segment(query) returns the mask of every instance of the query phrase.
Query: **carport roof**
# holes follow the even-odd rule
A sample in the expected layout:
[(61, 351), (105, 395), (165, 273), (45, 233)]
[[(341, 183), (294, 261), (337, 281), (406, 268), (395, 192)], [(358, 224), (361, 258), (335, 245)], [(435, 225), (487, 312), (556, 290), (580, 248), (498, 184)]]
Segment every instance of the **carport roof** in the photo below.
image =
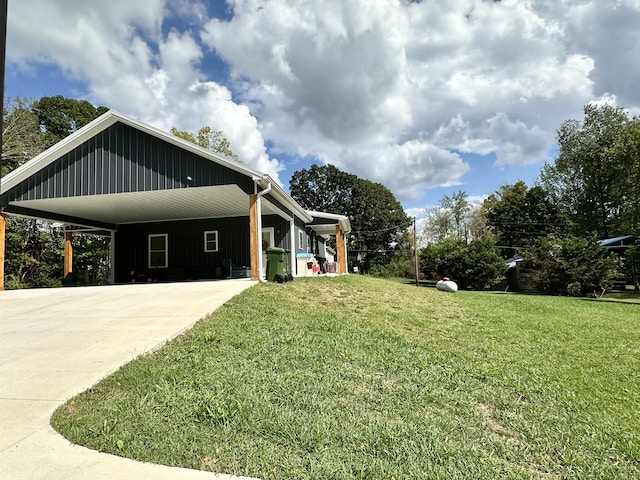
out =
[(249, 216), (249, 205), (246, 192), (236, 184), (218, 185), (206, 185), (194, 187), (73, 196), (69, 195), (8, 201), (7, 194), (67, 154), (116, 124), (120, 123), (168, 143), (192, 154), (238, 173), (254, 182), (256, 192), (271, 185), (269, 196), (276, 201), (272, 203), (266, 196), (263, 200), (262, 211), (264, 215), (273, 214), (286, 215), (278, 204), (291, 211), (308, 224), (314, 219), (294, 200), (270, 176), (202, 148), (192, 143), (126, 116), (112, 109), (90, 123), (4, 177), (0, 183), (0, 210), (8, 213), (64, 222), (69, 224), (110, 229), (114, 229), (117, 224), (187, 219), (244, 216)]

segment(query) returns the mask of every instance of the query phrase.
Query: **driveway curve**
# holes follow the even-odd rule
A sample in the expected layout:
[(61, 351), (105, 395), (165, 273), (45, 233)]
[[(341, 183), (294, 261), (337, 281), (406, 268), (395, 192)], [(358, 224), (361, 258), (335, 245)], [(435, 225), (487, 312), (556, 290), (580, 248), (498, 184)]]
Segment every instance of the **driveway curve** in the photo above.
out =
[(198, 320), (256, 282), (244, 279), (206, 282), (164, 283), (7, 291), (0, 291), (0, 479), (28, 479), (67, 480), (152, 478), (157, 480), (232, 478), (241, 478), (137, 462), (75, 446), (55, 432), (48, 422), (56, 407), (74, 395), (88, 388), (132, 359), (159, 346), (188, 329)]

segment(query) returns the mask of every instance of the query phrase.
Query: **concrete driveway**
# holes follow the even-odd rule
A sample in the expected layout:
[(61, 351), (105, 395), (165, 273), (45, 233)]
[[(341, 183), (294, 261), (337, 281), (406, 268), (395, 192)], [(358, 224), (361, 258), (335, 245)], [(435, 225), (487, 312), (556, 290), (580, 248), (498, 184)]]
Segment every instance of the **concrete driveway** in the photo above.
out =
[(162, 344), (190, 327), (198, 320), (256, 282), (244, 279), (209, 282), (122, 285), (93, 287), (0, 291), (0, 479), (39, 479), (56, 480), (153, 478), (158, 479), (198, 479), (229, 478), (208, 473), (135, 462), (70, 444), (50, 427), (49, 420), (55, 408), (72, 396), (84, 390), (132, 359)]

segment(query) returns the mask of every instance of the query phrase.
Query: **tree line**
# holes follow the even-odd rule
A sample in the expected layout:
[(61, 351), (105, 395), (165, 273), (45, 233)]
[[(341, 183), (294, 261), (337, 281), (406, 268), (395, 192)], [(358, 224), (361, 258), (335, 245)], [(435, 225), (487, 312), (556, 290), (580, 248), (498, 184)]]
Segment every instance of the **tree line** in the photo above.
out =
[[(556, 293), (587, 294), (597, 288), (608, 288), (616, 275), (640, 270), (640, 246), (630, 250), (624, 259), (616, 259), (599, 246), (598, 239), (640, 232), (640, 118), (632, 117), (621, 108), (607, 105), (587, 105), (582, 120), (567, 120), (557, 129), (558, 151), (555, 161), (544, 165), (535, 184), (531, 187), (521, 181), (500, 187), (479, 205), (470, 205), (466, 192), (460, 191), (442, 198), (439, 205), (426, 211), (426, 225), (418, 240), (413, 235), (412, 222), (390, 190), (382, 185), (343, 171), (332, 165), (316, 166), (294, 172), (290, 181), (290, 194), (303, 208), (349, 216), (353, 230), (348, 237), (349, 263), (363, 273), (386, 276), (415, 276), (414, 247), (421, 239), (419, 274), (428, 278), (448, 276), (459, 282), (462, 287), (483, 288), (494, 286), (505, 278), (505, 259), (518, 255), (524, 257), (523, 274), (535, 289)], [(14, 99), (4, 110), (2, 169), (3, 176), (107, 111), (106, 107), (96, 107), (86, 101), (56, 96), (34, 100)], [(63, 232), (44, 222), (10, 216), (7, 223), (6, 258), (6, 288), (59, 285), (62, 274)], [(85, 283), (105, 283), (108, 278), (108, 238), (91, 235), (76, 235), (73, 242), (79, 242), (74, 269)], [(195, 133), (172, 129), (173, 134), (239, 162), (223, 132), (204, 127)]]
[[(583, 120), (566, 120), (557, 131), (558, 152), (554, 162), (545, 164), (535, 184), (531, 187), (521, 181), (500, 187), (478, 206), (470, 206), (465, 192), (460, 191), (450, 196), (444, 196), (439, 206), (428, 211), (424, 237), (430, 243), (422, 251), (422, 271), (426, 275), (457, 274), (463, 283), (490, 286), (494, 285), (505, 277), (504, 266), (499, 274), (496, 269), (500, 261), (520, 254), (522, 276), (531, 288), (550, 293), (584, 295), (610, 287), (615, 277), (622, 277), (638, 286), (640, 245), (636, 245), (623, 256), (617, 257), (600, 245), (599, 240), (640, 233), (640, 118), (631, 116), (619, 107), (592, 104), (585, 107)], [(482, 246), (486, 253), (480, 258), (473, 253)], [(457, 265), (462, 271), (458, 272), (450, 264)], [(465, 262), (471, 262), (472, 266), (465, 267)]]

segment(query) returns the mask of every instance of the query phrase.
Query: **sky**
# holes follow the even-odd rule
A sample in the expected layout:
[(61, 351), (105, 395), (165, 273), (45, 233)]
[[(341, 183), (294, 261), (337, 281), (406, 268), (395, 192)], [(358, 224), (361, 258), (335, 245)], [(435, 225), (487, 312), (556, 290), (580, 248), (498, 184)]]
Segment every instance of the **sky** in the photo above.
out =
[(606, 102), (640, 114), (640, 0), (207, 0), (9, 0), (5, 97), (39, 98), (46, 95), (61, 95), (103, 105), (167, 131), (173, 127), (194, 132), (205, 125), (224, 132), (237, 156), (247, 165), (272, 176), (286, 189), (294, 171), (326, 163), (388, 187), (410, 215), (420, 217), (444, 196), (463, 189), (474, 202), (519, 179), (532, 186), (545, 162), (554, 162), (556, 129), (567, 119), (581, 119), (584, 106), (591, 102)]

